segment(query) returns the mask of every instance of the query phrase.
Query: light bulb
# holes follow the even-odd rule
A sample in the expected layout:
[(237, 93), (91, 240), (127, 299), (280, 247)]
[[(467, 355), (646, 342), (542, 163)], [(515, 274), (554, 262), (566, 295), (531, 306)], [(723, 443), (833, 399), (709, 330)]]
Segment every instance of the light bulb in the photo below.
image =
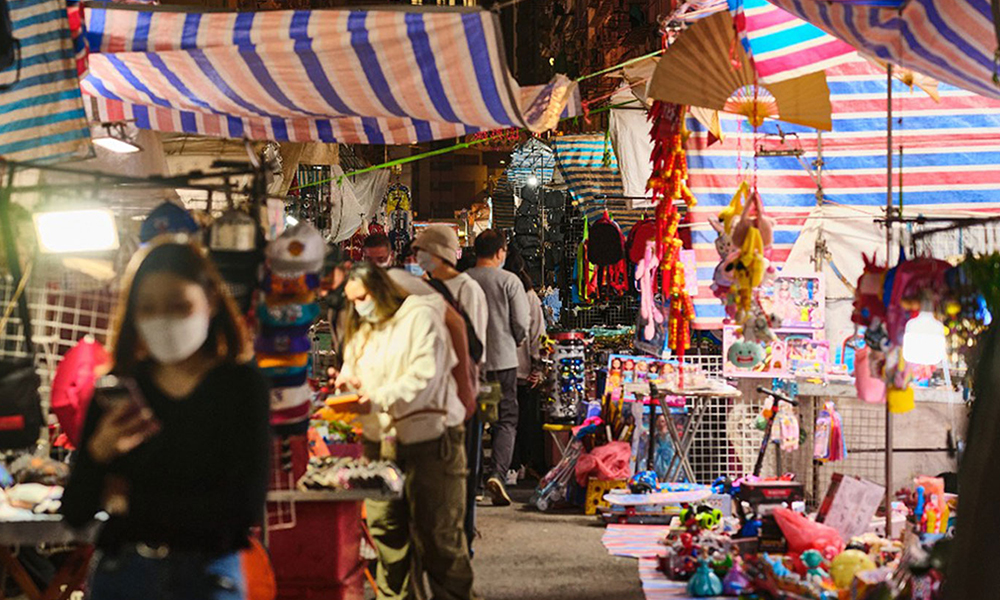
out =
[(945, 358), (946, 350), (945, 328), (943, 324), (935, 318), (932, 312), (928, 310), (922, 310), (918, 316), (908, 321), (905, 328), (903, 343), (903, 359), (908, 363), (919, 365), (935, 365), (939, 363)]
[(539, 180), (537, 176), (535, 175), (529, 175), (527, 178), (526, 182), (529, 187), (534, 187), (538, 185), (539, 184)]
[(119, 244), (115, 215), (110, 209), (96, 208), (95, 209), (59, 210), (38, 212), (33, 215), (39, 247), (43, 253), (102, 252), (117, 249)]

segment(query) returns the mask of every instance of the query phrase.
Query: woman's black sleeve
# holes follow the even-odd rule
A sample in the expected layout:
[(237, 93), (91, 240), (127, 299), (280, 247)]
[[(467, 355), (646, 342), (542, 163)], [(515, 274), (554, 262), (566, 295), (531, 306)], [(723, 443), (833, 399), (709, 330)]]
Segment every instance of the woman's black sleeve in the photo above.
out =
[(91, 402), (86, 415), (83, 432), (71, 468), (70, 478), (62, 496), (60, 512), (71, 527), (81, 527), (89, 523), (100, 510), (107, 471), (106, 467), (94, 461), (87, 448), (90, 439), (94, 433), (103, 413), (96, 402)]

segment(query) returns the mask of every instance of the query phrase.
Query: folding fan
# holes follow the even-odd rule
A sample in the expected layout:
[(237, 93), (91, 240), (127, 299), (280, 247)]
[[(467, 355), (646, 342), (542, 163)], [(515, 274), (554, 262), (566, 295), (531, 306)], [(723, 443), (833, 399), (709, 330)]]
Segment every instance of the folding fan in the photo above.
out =
[(744, 115), (754, 124), (769, 118), (829, 131), (832, 127), (830, 95), (824, 71), (820, 71), (773, 83), (761, 84), (753, 63), (737, 38), (731, 13), (723, 11), (698, 21), (682, 34), (659, 61), (648, 89), (649, 96), (655, 99), (684, 105), (701, 107)]

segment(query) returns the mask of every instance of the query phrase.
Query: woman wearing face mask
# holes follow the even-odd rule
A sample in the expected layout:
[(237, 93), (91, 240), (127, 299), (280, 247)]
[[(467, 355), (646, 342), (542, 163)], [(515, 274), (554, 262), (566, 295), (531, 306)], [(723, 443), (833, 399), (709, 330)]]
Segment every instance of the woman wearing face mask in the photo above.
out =
[(114, 339), (112, 374), (134, 384), (131, 396), (112, 402), (98, 394), (88, 410), (82, 439), (62, 501), (62, 511), (69, 525), (83, 526), (105, 507), (111, 515), (98, 537), (99, 553), (89, 586), (91, 599), (239, 600), (245, 593), (238, 551), (248, 545), (249, 528), (259, 522), (267, 491), (269, 436), (267, 383), (255, 369), (245, 364), (247, 334), (220, 277), (199, 247), (174, 240), (156, 244), (132, 260), (120, 304)]
[(437, 294), (407, 296), (382, 269), (367, 262), (353, 265), (344, 288), (346, 299), (354, 306), (348, 318), (343, 367), (337, 385), (358, 391), (367, 458), (393, 458), (406, 476), (404, 498), (395, 502), (367, 501), (367, 517), (378, 555), (377, 582), (378, 598), (411, 598), (423, 579), (410, 577), (414, 557), (428, 576), (433, 598), (457, 600), (472, 599), (472, 572), (464, 535), (466, 458), (464, 448), (465, 407), (459, 398), (452, 370), (458, 362), (445, 324), (446, 302)]

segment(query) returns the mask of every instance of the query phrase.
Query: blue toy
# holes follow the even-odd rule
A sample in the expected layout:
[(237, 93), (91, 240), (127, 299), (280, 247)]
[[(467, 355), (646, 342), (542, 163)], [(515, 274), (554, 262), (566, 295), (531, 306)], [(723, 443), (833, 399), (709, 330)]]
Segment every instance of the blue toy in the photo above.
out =
[(690, 596), (699, 597), (710, 597), (722, 595), (723, 587), (722, 582), (716, 574), (711, 570), (708, 559), (699, 559), (697, 570), (688, 583), (687, 592)]
[(631, 492), (635, 494), (650, 493), (654, 492), (658, 490), (658, 480), (655, 471), (642, 471), (633, 476), (629, 481), (629, 488)]
[(764, 561), (771, 567), (772, 571), (776, 577), (781, 578), (789, 577), (791, 574), (788, 568), (783, 563), (780, 557), (773, 557), (766, 553), (763, 556)]

